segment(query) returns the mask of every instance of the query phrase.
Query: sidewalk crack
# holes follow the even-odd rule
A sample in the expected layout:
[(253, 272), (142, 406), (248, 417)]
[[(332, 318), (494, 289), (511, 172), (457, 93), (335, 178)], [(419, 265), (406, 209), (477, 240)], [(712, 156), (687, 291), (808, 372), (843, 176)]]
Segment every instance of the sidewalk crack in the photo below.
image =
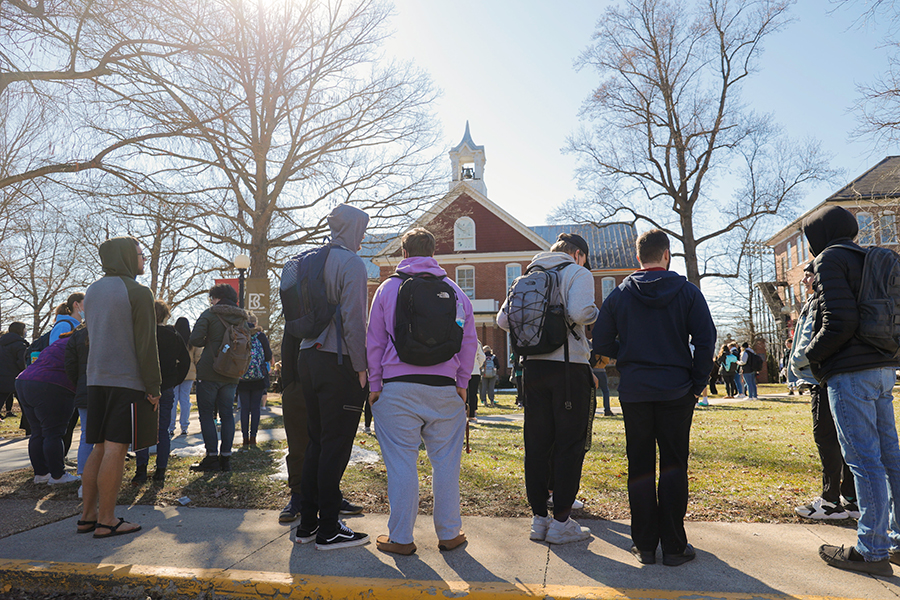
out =
[(546, 589), (549, 569), (549, 565), (551, 556), (551, 547), (548, 543), (545, 565), (544, 570), (544, 574), (542, 584), (543, 588)]
[(262, 546), (251, 552), (245, 556), (239, 559), (234, 563), (226, 568), (225, 570), (230, 570), (235, 568), (242, 562), (243, 562), (252, 556), (262, 551), (270, 545), (280, 540), (285, 536), (290, 536), (291, 532), (293, 528), (289, 528), (289, 529), (275, 538), (271, 540)]

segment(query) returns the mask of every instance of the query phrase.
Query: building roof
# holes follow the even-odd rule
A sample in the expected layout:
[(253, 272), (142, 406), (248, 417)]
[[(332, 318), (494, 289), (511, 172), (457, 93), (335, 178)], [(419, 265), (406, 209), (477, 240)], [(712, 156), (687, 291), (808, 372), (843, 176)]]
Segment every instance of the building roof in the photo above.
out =
[(876, 165), (829, 197), (826, 201), (873, 199), (895, 197), (900, 196), (900, 156), (888, 156)]
[(589, 258), (592, 269), (635, 269), (639, 268), (636, 257), (635, 243), (637, 235), (633, 225), (626, 223), (611, 223), (600, 227), (590, 224), (572, 224), (535, 226), (530, 228), (552, 245), (560, 233), (566, 232), (578, 234), (586, 240), (589, 246), (590, 254)]

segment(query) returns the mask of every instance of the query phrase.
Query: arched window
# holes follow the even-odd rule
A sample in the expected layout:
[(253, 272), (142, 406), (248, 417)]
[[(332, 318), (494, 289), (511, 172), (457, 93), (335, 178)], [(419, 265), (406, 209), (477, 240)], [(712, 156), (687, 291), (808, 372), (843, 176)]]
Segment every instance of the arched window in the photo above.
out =
[(457, 219), (454, 225), (454, 250), (458, 251), (471, 250), (475, 250), (475, 223), (471, 218), (463, 216)]
[(876, 244), (876, 240), (874, 222), (872, 214), (863, 212), (859, 212), (856, 216), (858, 222), (859, 230), (857, 241), (858, 245), (871, 245)]
[(519, 277), (522, 273), (522, 268), (521, 264), (516, 263), (506, 264), (506, 289), (508, 290), (511, 286), (514, 280)]
[(601, 286), (602, 302), (606, 299), (616, 286), (614, 277), (604, 277), (601, 282)]
[(456, 283), (471, 301), (475, 299), (475, 269), (471, 266), (461, 266), (456, 268)]

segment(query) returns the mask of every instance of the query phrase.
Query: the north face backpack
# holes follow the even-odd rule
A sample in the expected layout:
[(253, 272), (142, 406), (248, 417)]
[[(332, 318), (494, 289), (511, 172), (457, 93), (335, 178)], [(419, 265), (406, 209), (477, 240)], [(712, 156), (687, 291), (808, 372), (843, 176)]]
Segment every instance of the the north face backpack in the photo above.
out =
[(555, 350), (566, 343), (568, 332), (564, 306), (561, 301), (559, 289), (559, 271), (570, 263), (564, 263), (549, 270), (539, 266), (531, 266), (526, 273), (514, 280), (508, 291), (506, 308), (513, 351), (522, 356), (546, 354)]
[(285, 319), (285, 331), (300, 339), (313, 339), (318, 337), (326, 328), (339, 311), (339, 304), (332, 304), (328, 302), (324, 277), (325, 264), (333, 244), (326, 245), (306, 251), (291, 258), (284, 266), (279, 290)]
[(240, 379), (247, 371), (251, 358), (251, 335), (249, 327), (244, 323), (237, 325), (228, 324), (218, 313), (217, 316), (225, 328), (225, 332), (219, 350), (213, 360), (213, 370), (221, 375), (230, 379)]
[(836, 244), (830, 247), (840, 247), (864, 253), (865, 257), (861, 282), (857, 297), (859, 320), (856, 337), (891, 358), (900, 359), (900, 256), (892, 250), (875, 246), (863, 248), (842, 244)]
[(264, 350), (258, 334), (253, 334), (251, 340), (250, 360), (249, 365), (245, 373), (241, 376), (241, 380), (257, 380), (264, 379), (266, 375), (265, 364)]
[(457, 318), (457, 301), (455, 289), (441, 275), (396, 273), (392, 276), (402, 280), (398, 293), (395, 315), (395, 322), (393, 343), (400, 359), (405, 363), (420, 366), (436, 365), (449, 360), (460, 351), (463, 337), (463, 324)]

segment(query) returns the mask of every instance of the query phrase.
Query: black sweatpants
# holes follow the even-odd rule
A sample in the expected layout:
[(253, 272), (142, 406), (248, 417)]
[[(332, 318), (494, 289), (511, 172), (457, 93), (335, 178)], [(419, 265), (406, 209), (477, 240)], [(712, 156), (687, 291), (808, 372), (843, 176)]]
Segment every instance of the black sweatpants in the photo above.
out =
[(590, 409), (593, 392), (591, 370), (587, 364), (569, 364), (570, 395), (566, 397), (565, 363), (556, 361), (527, 360), (524, 367), (523, 382), (525, 401), (524, 433), (525, 451), (525, 480), (528, 500), (535, 515), (546, 516), (551, 467), (554, 475), (553, 487), (555, 516), (568, 515), (579, 488), (588, 425), (593, 416)]
[(477, 408), (481, 377), (479, 373), (475, 375), (472, 375), (467, 388), (467, 404), (468, 408), (467, 413), (467, 418), (475, 418)]
[(816, 385), (811, 387), (811, 406), (813, 421), (813, 434), (822, 465), (823, 488), (822, 498), (827, 501), (836, 504), (840, 502), (840, 496), (855, 500), (856, 496), (854, 476), (843, 458), (833, 417), (830, 407), (827, 390), (825, 386)]
[(282, 404), (284, 427), (288, 445), (288, 453), (286, 457), (286, 463), (288, 474), (288, 485), (293, 496), (300, 496), (302, 473), (306, 451), (309, 441), (307, 418), (307, 405), (300, 383), (292, 381), (285, 386), (282, 393)]
[[(690, 391), (685, 397), (669, 401), (621, 402), (626, 434), (626, 452), (628, 460), (628, 484), (632, 537), (635, 546), (642, 551), (654, 551), (660, 543), (664, 553), (682, 553), (687, 545), (687, 538), (683, 523), (688, 501), (688, 462), (690, 430), (696, 398)], [(656, 481), (657, 447), (659, 448), (659, 480), (657, 489)]]
[(301, 481), (301, 524), (304, 528), (318, 524), (321, 536), (329, 537), (337, 531), (341, 500), (340, 481), (348, 463), (367, 392), (360, 387), (357, 373), (353, 369), (349, 357), (343, 356), (343, 364), (339, 365), (337, 354), (311, 349), (301, 350), (298, 365), (298, 378), (307, 407), (309, 441), (304, 459)]

